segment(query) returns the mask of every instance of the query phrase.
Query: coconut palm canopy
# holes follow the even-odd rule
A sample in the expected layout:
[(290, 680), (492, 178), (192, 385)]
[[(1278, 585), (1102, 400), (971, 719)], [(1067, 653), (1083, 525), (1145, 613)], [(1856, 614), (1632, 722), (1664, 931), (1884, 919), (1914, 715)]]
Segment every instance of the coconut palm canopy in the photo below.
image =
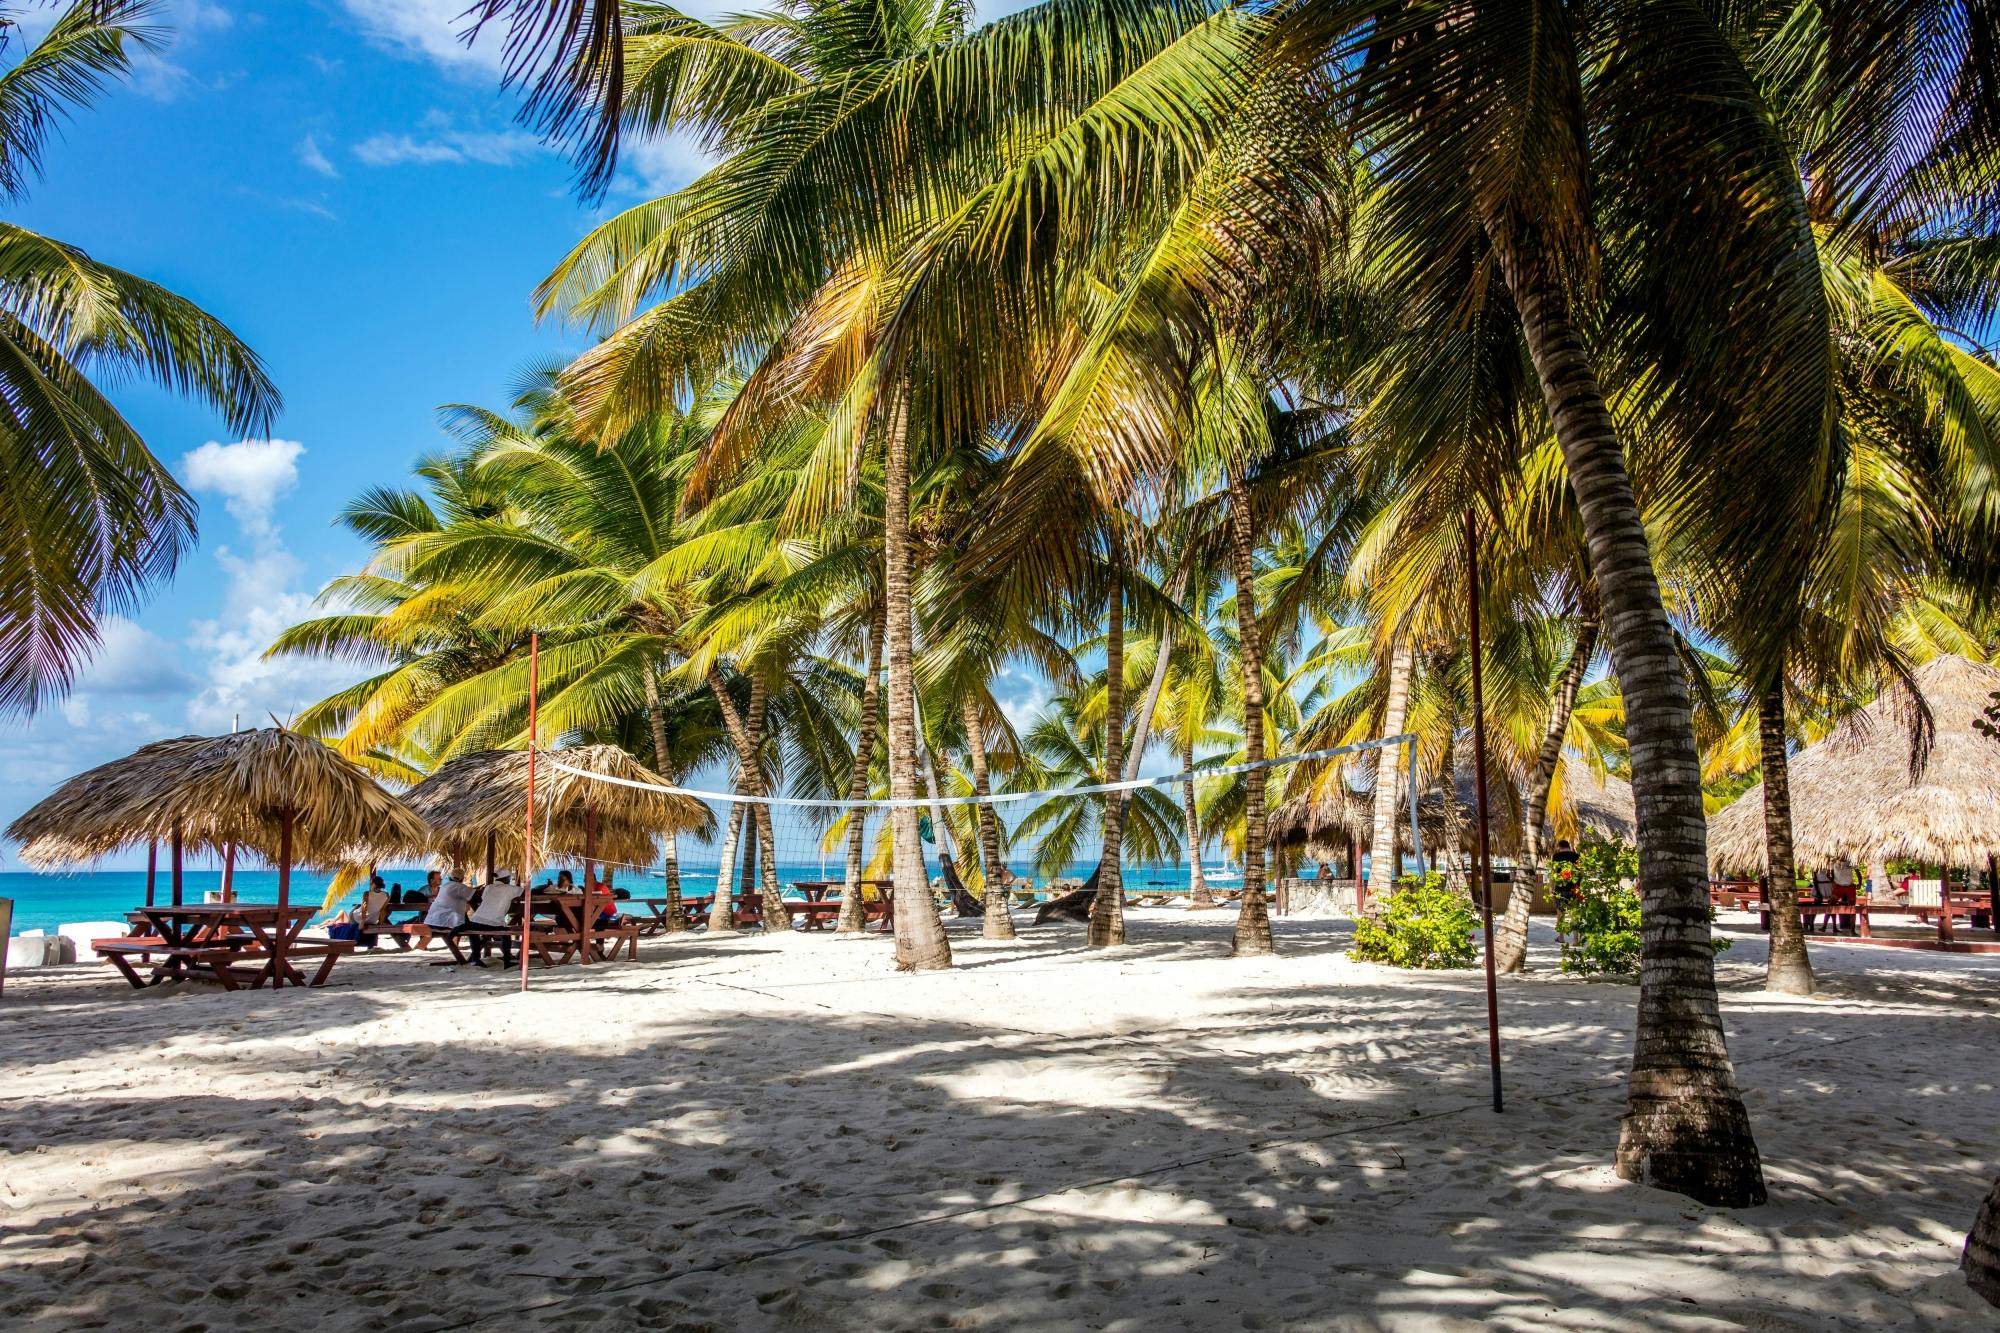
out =
[(281, 851), (284, 816), (290, 812), (292, 861), (297, 864), (327, 867), (423, 849), (429, 830), (401, 801), (378, 786), (364, 771), (319, 741), (274, 726), (215, 737), (190, 736), (161, 741), (74, 777), (11, 824), (6, 835), (20, 843), (22, 860), (40, 866), (89, 861), (140, 841), (171, 841), (178, 830), (184, 848), (218, 850), (231, 843), (276, 861)]
[[(666, 832), (712, 834), (713, 819), (703, 803), (664, 789), (664, 780), (615, 745), (590, 745), (543, 752), (540, 757), (595, 774), (660, 786), (661, 790), (649, 791), (579, 776), (542, 761), (535, 771), (536, 861), (581, 860), (585, 846), (587, 812), (596, 812), (595, 842), (598, 860), (644, 865), (659, 859), (659, 837)], [(407, 794), (407, 803), (431, 829), (431, 845), (441, 856), (460, 864), (483, 864), (490, 836), (498, 865), (515, 865), (520, 861), (527, 789), (528, 755), (524, 750), (487, 750), (452, 759)]]
[[(1912, 702), (1899, 692), (1887, 692), (1839, 724), (1825, 739), (1797, 753), (1789, 768), (1794, 854), (1798, 865), (1823, 865), (1841, 858), (1862, 866), (1901, 858), (1957, 866), (1979, 865), (2000, 851), (2000, 747), (1972, 727), (2000, 685), (2000, 671), (1950, 654), (1937, 658), (1914, 671), (1915, 688), (1930, 712), (1935, 730), (1928, 754), (1912, 766)], [(1717, 872), (1760, 872), (1766, 864), (1762, 785), (1750, 789), (1709, 821), (1709, 860)]]

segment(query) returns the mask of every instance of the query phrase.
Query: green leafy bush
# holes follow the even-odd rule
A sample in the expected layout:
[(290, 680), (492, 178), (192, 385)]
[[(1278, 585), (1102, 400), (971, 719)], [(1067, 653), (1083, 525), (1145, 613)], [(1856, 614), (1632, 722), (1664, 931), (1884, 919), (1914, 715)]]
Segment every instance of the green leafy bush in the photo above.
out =
[[(1638, 872), (1637, 850), (1622, 843), (1585, 842), (1573, 877), (1574, 895), (1559, 914), (1557, 926), (1561, 938), (1561, 971), (1573, 975), (1632, 975), (1639, 971), (1641, 950), (1641, 903), (1635, 888)], [(1730, 946), (1727, 939), (1714, 939), (1711, 946), (1717, 954)]]
[(1471, 900), (1447, 887), (1441, 874), (1402, 877), (1380, 913), (1357, 920), (1355, 942), (1350, 957), (1408, 968), (1439, 969), (1471, 967), (1477, 958), (1472, 938), (1478, 921)]

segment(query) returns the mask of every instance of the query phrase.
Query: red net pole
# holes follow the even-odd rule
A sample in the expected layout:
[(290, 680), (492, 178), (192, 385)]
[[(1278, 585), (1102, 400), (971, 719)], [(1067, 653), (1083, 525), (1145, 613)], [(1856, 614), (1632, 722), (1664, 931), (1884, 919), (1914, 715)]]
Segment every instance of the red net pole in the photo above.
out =
[(538, 634), (531, 632), (529, 673), (528, 734), (529, 738), (523, 860), (521, 959), (521, 989), (524, 993), (529, 987), (529, 943), (533, 910), (532, 895), (534, 784), (537, 735), (538, 657)]

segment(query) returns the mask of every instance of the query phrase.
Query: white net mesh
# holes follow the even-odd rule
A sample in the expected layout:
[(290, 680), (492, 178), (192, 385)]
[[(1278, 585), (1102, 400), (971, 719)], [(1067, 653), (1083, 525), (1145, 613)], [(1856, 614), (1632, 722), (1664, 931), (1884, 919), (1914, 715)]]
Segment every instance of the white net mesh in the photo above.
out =
[[(927, 883), (947, 910), (974, 915), (989, 883), (998, 878), (1021, 905), (1053, 899), (1099, 883), (1107, 802), (1121, 802), (1120, 879), (1128, 902), (1167, 904), (1240, 890), (1240, 788), (1251, 769), (1272, 770), (1408, 743), (1405, 736), (1331, 749), (1120, 783), (976, 796), (923, 797), (914, 802)], [(677, 901), (689, 924), (747, 924), (782, 909), (795, 927), (831, 924), (851, 883), (864, 903), (878, 902), (891, 881), (895, 801), (833, 801), (761, 797), (674, 787), (707, 810), (706, 830), (662, 839), (659, 856), (644, 865), (597, 862), (636, 911), (665, 918)], [(564, 847), (552, 861), (570, 865), (581, 861), (583, 848)], [(566, 768), (580, 778), (629, 785), (623, 780)], [(733, 890), (718, 911), (717, 888), (725, 883)], [(544, 752), (543, 761), (561, 767), (561, 750)]]

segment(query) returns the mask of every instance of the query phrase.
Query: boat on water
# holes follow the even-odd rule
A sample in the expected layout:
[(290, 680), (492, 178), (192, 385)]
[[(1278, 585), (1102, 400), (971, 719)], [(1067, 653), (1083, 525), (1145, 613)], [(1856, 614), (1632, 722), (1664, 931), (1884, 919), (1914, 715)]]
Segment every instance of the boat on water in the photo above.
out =
[(1204, 866), (1203, 875), (1206, 881), (1212, 883), (1222, 883), (1240, 881), (1242, 877), (1241, 871), (1231, 863), (1225, 863), (1222, 867), (1214, 869)]

